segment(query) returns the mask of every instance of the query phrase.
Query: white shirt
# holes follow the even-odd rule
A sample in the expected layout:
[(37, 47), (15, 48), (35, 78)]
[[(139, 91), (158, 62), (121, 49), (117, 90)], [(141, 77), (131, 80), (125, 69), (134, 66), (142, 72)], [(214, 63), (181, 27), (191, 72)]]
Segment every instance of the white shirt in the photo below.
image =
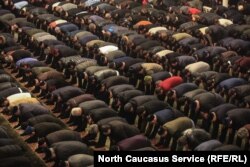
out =
[(17, 100), (25, 98), (31, 98), (31, 94), (29, 93), (18, 93), (7, 97), (7, 100), (9, 101), (9, 105), (10, 104)]
[(159, 31), (166, 30), (168, 29), (165, 27), (156, 27), (149, 29), (148, 33), (149, 32), (151, 34), (155, 34)]
[(205, 34), (205, 32), (208, 27), (202, 27), (204, 28), (200, 28), (199, 30), (204, 36)]
[(221, 26), (226, 27), (233, 24), (233, 22), (232, 21), (228, 19), (222, 19), (224, 18), (218, 20), (218, 21)]
[(27, 1), (20, 1), (22, 2), (18, 2), (14, 4), (14, 6), (16, 9), (20, 9), (25, 6), (29, 4), (28, 3)]
[(113, 51), (115, 51), (119, 49), (117, 46), (111, 45), (106, 45), (108, 46), (100, 47), (99, 49), (100, 53), (105, 54), (107, 54)]
[(160, 51), (155, 54), (157, 57), (162, 57), (170, 53), (174, 53), (173, 52), (172, 50), (166, 50), (168, 49)]
[(192, 74), (199, 73), (207, 71), (211, 70), (210, 69), (210, 67), (208, 63), (202, 61), (198, 61), (200, 62), (193, 63), (186, 66), (185, 69), (187, 70)]

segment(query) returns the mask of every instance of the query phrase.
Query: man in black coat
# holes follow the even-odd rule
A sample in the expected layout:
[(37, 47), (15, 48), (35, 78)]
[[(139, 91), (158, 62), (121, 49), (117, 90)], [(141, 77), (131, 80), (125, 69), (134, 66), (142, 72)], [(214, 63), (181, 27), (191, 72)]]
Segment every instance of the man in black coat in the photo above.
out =
[(127, 123), (126, 123), (119, 121), (112, 121), (106, 124), (101, 126), (100, 130), (104, 135), (109, 136), (109, 137), (111, 141), (111, 145), (113, 145), (124, 139), (137, 135), (140, 133), (139, 129), (138, 129), (134, 126)]
[(38, 146), (39, 150), (41, 148), (49, 147), (48, 148), (52, 146), (55, 143), (66, 141), (80, 141), (78, 142), (82, 141), (81, 136), (81, 134), (77, 132), (75, 132), (71, 130), (62, 130), (64, 129), (50, 133), (46, 136), (44, 138), (40, 138), (38, 142)]
[(12, 111), (13, 116), (11, 117), (15, 118), (13, 117), (18, 117), (19, 125), (20, 125), (25, 122), (29, 119), (36, 116), (45, 114), (49, 114), (50, 112), (46, 107), (41, 105), (42, 104), (35, 104), (21, 103), (23, 104), (19, 104), (17, 108), (16, 108)]
[(66, 161), (70, 156), (78, 154), (86, 154), (88, 153), (88, 149), (87, 145), (78, 141), (64, 141), (62, 142), (54, 143), (51, 147), (44, 150), (46, 155), (44, 158), (46, 162), (48, 162), (54, 160), (56, 165), (57, 165), (61, 162), (59, 161)]
[(17, 163), (19, 167), (31, 167), (31, 163), (29, 159), (29, 158), (26, 157), (26, 156), (20, 155), (22, 156), (13, 156), (1, 159), (1, 164), (0, 166), (3, 167), (16, 167)]

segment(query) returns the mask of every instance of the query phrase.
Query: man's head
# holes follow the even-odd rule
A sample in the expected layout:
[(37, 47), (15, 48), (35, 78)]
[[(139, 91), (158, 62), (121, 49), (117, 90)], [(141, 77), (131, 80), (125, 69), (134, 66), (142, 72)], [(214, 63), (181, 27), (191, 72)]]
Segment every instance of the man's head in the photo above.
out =
[(119, 146), (115, 145), (114, 145), (112, 146), (111, 146), (109, 151), (120, 151), (120, 150)]
[(39, 85), (42, 90), (46, 90), (47, 85), (46, 81), (40, 81)]
[(167, 134), (167, 130), (162, 127), (160, 127), (158, 131), (158, 134), (162, 137), (166, 137), (168, 133)]
[(179, 144), (186, 150), (193, 150), (200, 144), (211, 139), (211, 135), (209, 133), (202, 129), (188, 129), (183, 132), (183, 136), (181, 136), (178, 140)]
[(157, 123), (157, 119), (156, 115), (155, 115), (151, 114), (153, 115), (148, 115), (147, 120), (149, 122), (153, 123), (153, 124)]
[(109, 125), (102, 125), (100, 131), (101, 129), (101, 131), (104, 135), (109, 136), (111, 133), (111, 126)]
[(45, 155), (45, 157), (43, 158), (45, 161), (46, 162), (50, 162), (54, 159), (52, 158), (55, 158), (54, 153), (54, 149), (52, 148), (45, 147), (44, 146), (43, 151)]
[(133, 107), (131, 103), (127, 103), (124, 107), (124, 111), (127, 112), (133, 112)]

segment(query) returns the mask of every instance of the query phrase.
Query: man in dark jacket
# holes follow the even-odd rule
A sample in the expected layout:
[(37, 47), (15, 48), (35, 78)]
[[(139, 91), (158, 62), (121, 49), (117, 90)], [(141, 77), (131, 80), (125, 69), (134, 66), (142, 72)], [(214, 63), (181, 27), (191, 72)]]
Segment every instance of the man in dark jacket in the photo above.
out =
[(167, 108), (168, 104), (162, 101), (158, 100), (154, 100), (147, 102), (142, 105), (138, 106), (137, 109), (136, 113), (138, 116), (139, 117), (138, 122), (138, 127), (142, 133), (143, 132), (144, 132), (146, 128), (147, 123), (147, 119), (145, 119), (149, 116), (148, 115), (154, 114), (156, 112), (164, 109)]
[(136, 113), (137, 107), (141, 106), (142, 105), (147, 102), (151, 101), (152, 100), (157, 100), (157, 97), (153, 95), (146, 95), (142, 96), (137, 96), (130, 99), (126, 105), (125, 103), (124, 109), (124, 113), (128, 122), (133, 125), (136, 118)]
[(56, 164), (57, 165), (58, 165), (60, 161), (66, 161), (70, 156), (78, 154), (87, 154), (88, 152), (88, 148), (85, 144), (78, 141), (64, 141), (62, 142), (55, 143), (49, 148), (45, 149), (45, 154), (46, 154), (45, 158), (44, 158), (46, 162), (48, 162), (54, 160)]
[(178, 144), (181, 146), (183, 146), (183, 150), (193, 150), (199, 145), (204, 142), (209, 141), (211, 138), (210, 134), (204, 130), (202, 129), (198, 129), (194, 128), (192, 129), (188, 129), (184, 131), (182, 136), (178, 139)]
[(81, 137), (80, 133), (72, 131), (73, 130), (61, 130), (57, 131), (50, 133), (46, 136), (43, 138), (39, 139), (39, 143), (38, 148), (44, 147), (42, 148), (48, 147), (48, 148), (52, 146), (55, 142), (56, 143), (64, 141), (79, 141), (79, 142), (81, 141)]
[(143, 135), (137, 135), (133, 136), (129, 138), (123, 140), (119, 142), (115, 145), (113, 147), (112, 145), (110, 151), (129, 151), (151, 146), (151, 143), (149, 139)]
[(94, 157), (90, 155), (86, 154), (75, 154), (77, 155), (73, 155), (69, 157), (67, 161), (61, 163), (61, 167), (67, 167), (67, 166), (71, 167), (86, 166), (90, 166), (94, 164)]
[(185, 116), (180, 111), (169, 108), (155, 112), (154, 114), (148, 115), (147, 120), (149, 122), (149, 126), (148, 127), (145, 135), (149, 137), (150, 138), (154, 138), (157, 133), (157, 132), (160, 127), (161, 126), (166, 123), (179, 117)]
[(109, 136), (109, 137), (111, 141), (111, 145), (115, 144), (122, 140), (127, 138), (130, 137), (137, 135), (140, 133), (139, 129), (138, 129), (132, 125), (127, 124), (129, 123), (125, 123), (118, 121), (112, 121), (106, 124), (107, 125), (102, 125), (101, 129), (100, 130), (104, 135)]

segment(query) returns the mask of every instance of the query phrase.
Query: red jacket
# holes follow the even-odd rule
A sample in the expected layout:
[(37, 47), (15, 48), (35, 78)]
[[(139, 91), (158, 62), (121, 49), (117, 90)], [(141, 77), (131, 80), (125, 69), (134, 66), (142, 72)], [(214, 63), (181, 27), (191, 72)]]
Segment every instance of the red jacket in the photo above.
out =
[(199, 9), (195, 8), (189, 8), (188, 10), (191, 15), (196, 14), (202, 13), (201, 12)]
[(172, 88), (182, 83), (183, 83), (183, 79), (181, 77), (177, 76), (172, 76), (174, 77), (171, 77), (161, 82), (160, 82), (159, 86), (165, 91), (168, 91)]
[(147, 5), (148, 4), (148, 0), (143, 0), (142, 3), (142, 5)]

